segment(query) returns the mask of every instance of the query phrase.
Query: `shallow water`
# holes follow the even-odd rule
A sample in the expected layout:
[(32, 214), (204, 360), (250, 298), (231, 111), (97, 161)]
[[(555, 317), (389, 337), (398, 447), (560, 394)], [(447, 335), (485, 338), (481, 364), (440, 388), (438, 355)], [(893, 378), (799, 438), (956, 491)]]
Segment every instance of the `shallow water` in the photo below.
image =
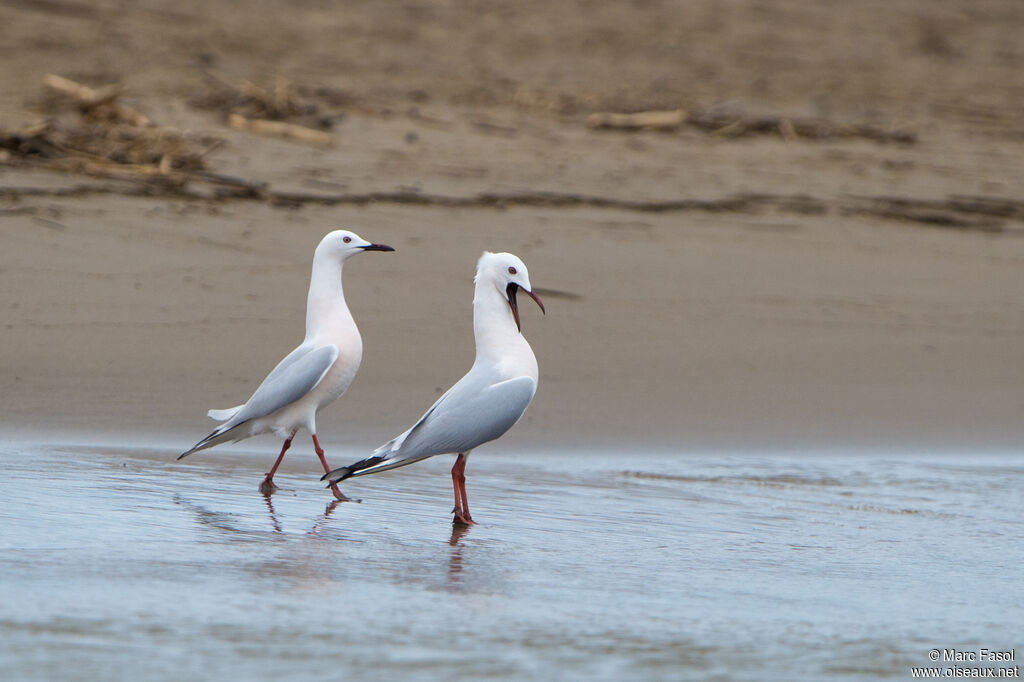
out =
[(911, 666), (927, 666), (931, 648), (1012, 648), (1024, 656), (1024, 495), (1024, 458), (1020, 455), (841, 454), (642, 454), (633, 452), (474, 454), (467, 471), (471, 508), (480, 525), (453, 533), (447, 457), (348, 483), (346, 491), (364, 501), (334, 505), (316, 480), (310, 453), (289, 454), (309, 470), (278, 473), (281, 490), (268, 501), (255, 488), (273, 455), (222, 455), (175, 463), (173, 450), (8, 443), (0, 453), (6, 484), (0, 514), (0, 668), (5, 679), (538, 679), (909, 679)]

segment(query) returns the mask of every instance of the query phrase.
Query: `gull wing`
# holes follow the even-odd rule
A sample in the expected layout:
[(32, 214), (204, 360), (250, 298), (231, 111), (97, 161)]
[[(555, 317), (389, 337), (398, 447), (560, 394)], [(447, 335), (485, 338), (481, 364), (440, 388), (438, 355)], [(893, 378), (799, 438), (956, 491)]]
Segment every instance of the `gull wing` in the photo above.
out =
[(315, 348), (305, 345), (301, 345), (280, 362), (264, 380), (245, 404), (208, 436), (177, 459), (230, 439), (228, 432), (244, 423), (270, 414), (302, 398), (319, 383), (338, 357), (339, 351), (336, 345), (328, 345)]
[(402, 443), (399, 452), (417, 456), (465, 452), (501, 436), (519, 420), (532, 400), (538, 384), (530, 377), (526, 376), (500, 382), (481, 388), (457, 386), (439, 401), (412, 429)]
[(443, 395), (411, 429), (377, 450), (371, 457), (351, 465), (334, 470), (324, 477), (336, 480), (374, 473), (406, 465), (437, 454), (467, 452), (480, 445), (500, 437), (519, 420), (532, 400), (538, 383), (532, 378), (526, 376), (491, 384), (483, 384), (470, 374)]
[(313, 349), (301, 346), (294, 351), (277, 365), (260, 385), (242, 408), (228, 421), (234, 425), (270, 414), (301, 398), (315, 387), (338, 358), (339, 351), (336, 345), (328, 345)]

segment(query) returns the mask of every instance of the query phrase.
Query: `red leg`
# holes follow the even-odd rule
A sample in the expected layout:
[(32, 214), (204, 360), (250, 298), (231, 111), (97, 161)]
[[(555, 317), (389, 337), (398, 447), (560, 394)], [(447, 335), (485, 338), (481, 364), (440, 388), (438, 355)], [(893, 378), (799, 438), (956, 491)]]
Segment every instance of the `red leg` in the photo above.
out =
[[(322, 464), (325, 473), (327, 473), (331, 470), (325, 458), (325, 454), (318, 441), (316, 434), (312, 434), (312, 439), (315, 451)], [(331, 483), (330, 487), (336, 499), (342, 501), (349, 501), (350, 498), (346, 497), (340, 490), (335, 483)]]
[(466, 520), (472, 523), (468, 505), (468, 500), (466, 488), (466, 478), (464, 473), (466, 464), (466, 460), (463, 456), (459, 474), (460, 493), (464, 515)]
[(456, 503), (455, 516), (452, 523), (460, 523), (466, 525), (476, 525), (470, 514), (468, 504), (468, 498), (465, 483), (465, 468), (467, 460), (466, 456), (460, 453), (452, 470), (453, 479), (453, 483), (456, 489)]
[(278, 488), (273, 482), (273, 478), (286, 452), (289, 448), (291, 444), (293, 435), (285, 440), (280, 453), (277, 459), (269, 472), (267, 472), (264, 479), (261, 483), (259, 487), (260, 492), (267, 496), (271, 494)]
[(452, 512), (458, 518), (462, 516), (462, 501), (460, 492), (459, 469), (459, 464), (461, 460), (461, 454), (453, 466), (451, 472), (454, 495), (454, 506)]

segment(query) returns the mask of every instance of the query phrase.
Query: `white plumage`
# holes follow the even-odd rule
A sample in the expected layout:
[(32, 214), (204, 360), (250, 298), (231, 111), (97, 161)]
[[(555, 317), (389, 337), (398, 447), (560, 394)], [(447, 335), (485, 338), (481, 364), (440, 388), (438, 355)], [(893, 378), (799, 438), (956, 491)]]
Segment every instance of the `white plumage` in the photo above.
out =
[[(271, 431), (285, 440), (280, 455), (259, 487), (267, 495), (274, 490), (273, 476), (298, 429), (305, 428), (311, 433), (315, 449), (325, 471), (329, 469), (316, 435), (316, 415), (324, 407), (342, 395), (353, 381), (361, 362), (362, 340), (345, 300), (342, 285), (343, 264), (349, 257), (364, 251), (394, 251), (390, 246), (368, 242), (351, 231), (337, 230), (329, 233), (321, 240), (314, 253), (306, 316), (306, 333), (302, 343), (278, 363), (244, 404), (229, 409), (210, 409), (207, 414), (213, 419), (223, 422), (208, 436), (180, 455), (178, 459), (228, 441), (234, 442)], [(334, 486), (335, 495), (344, 498)]]
[(535, 395), (538, 379), (538, 366), (532, 349), (521, 333), (516, 295), (520, 288), (533, 298), (543, 310), (542, 302), (534, 293), (525, 264), (513, 254), (485, 252), (478, 261), (473, 305), (476, 358), (471, 370), (437, 401), (411, 428), (374, 451), (369, 458), (329, 472), (324, 478), (334, 484), (350, 477), (367, 475), (403, 466), (435, 455), (451, 453), (458, 455), (452, 473), (455, 496), (455, 523), (472, 523), (465, 491), (464, 464), (471, 450), (502, 435), (520, 419)]

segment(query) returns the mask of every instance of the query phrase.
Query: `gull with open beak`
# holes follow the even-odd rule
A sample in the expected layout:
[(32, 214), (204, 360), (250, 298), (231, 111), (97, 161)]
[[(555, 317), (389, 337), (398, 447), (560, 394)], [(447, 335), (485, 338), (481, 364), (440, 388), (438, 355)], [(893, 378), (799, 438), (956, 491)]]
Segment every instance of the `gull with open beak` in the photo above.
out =
[[(301, 344), (279, 362), (245, 404), (231, 408), (208, 410), (208, 416), (223, 423), (189, 450), (180, 455), (178, 459), (228, 441), (234, 442), (270, 431), (285, 440), (280, 454), (260, 485), (260, 491), (269, 496), (276, 488), (273, 478), (298, 429), (305, 427), (311, 434), (314, 448), (325, 471), (330, 470), (316, 435), (316, 415), (324, 407), (342, 395), (352, 382), (360, 366), (362, 354), (361, 336), (346, 303), (342, 286), (342, 269), (347, 259), (365, 251), (395, 251), (392, 247), (367, 241), (347, 229), (329, 232), (321, 241), (314, 253), (307, 303), (305, 338)], [(335, 485), (331, 489), (337, 499), (346, 499)]]
[(513, 254), (484, 252), (477, 265), (473, 305), (476, 358), (471, 370), (437, 401), (413, 427), (374, 451), (369, 458), (329, 472), (321, 480), (329, 480), (331, 485), (351, 477), (376, 473), (403, 466), (438, 454), (457, 454), (457, 459), (451, 471), (455, 503), (453, 511), (455, 524), (472, 524), (465, 484), (465, 465), (471, 450), (499, 437), (519, 421), (535, 394), (538, 380), (538, 367), (533, 351), (521, 332), (517, 293), (521, 289), (544, 310), (543, 304), (533, 290), (525, 264)]

